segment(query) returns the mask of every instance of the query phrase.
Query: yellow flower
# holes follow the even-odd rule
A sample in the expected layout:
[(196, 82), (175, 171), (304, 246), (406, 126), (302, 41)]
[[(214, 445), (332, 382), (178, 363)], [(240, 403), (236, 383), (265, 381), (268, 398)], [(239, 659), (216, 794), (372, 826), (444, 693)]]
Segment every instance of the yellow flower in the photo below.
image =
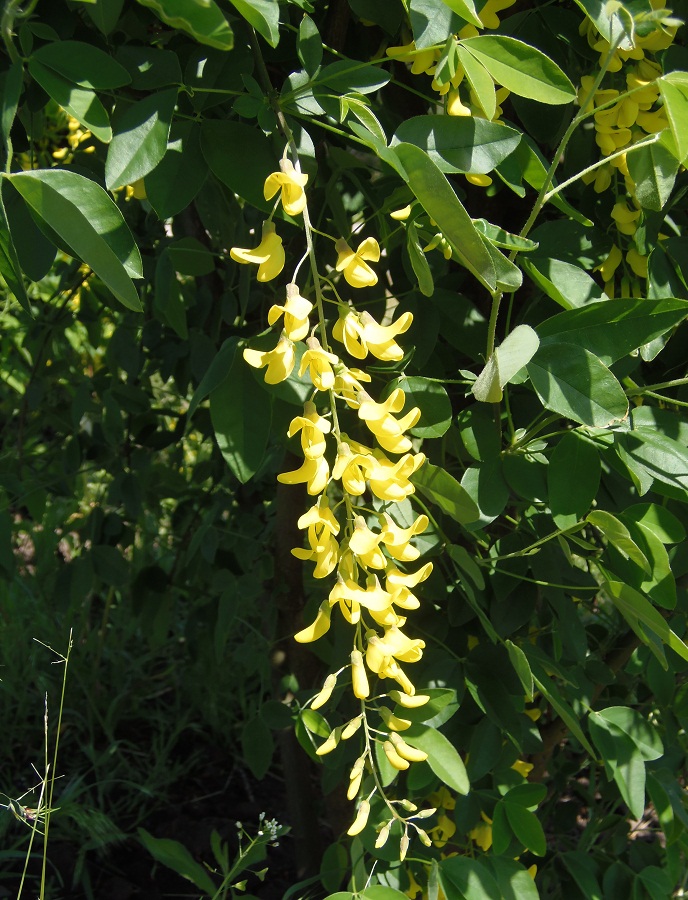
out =
[(385, 326), (381, 325), (366, 311), (359, 313), (355, 310), (341, 306), (338, 320), (333, 327), (333, 337), (344, 345), (349, 353), (357, 359), (364, 359), (370, 353), (382, 361), (400, 361), (403, 357), (403, 351), (394, 339), (397, 335), (407, 331), (413, 320), (413, 315), (409, 312), (405, 312), (392, 324)]
[(362, 588), (351, 578), (343, 578), (339, 573), (337, 582), (330, 592), (329, 601), (331, 607), (338, 603), (345, 619), (351, 624), (355, 624), (360, 621), (361, 606), (373, 613), (383, 613), (391, 608), (391, 597), (380, 585), (376, 575), (369, 576), (366, 589)]
[(335, 373), (333, 368), (339, 361), (337, 356), (324, 350), (316, 337), (307, 338), (306, 343), (309, 349), (302, 356), (299, 368), (299, 376), (303, 375), (307, 368), (309, 368), (309, 375), (314, 386), (320, 391), (326, 391), (332, 389), (335, 385)]
[(323, 494), (319, 498), (316, 504), (300, 517), (297, 524), (299, 528), (307, 528), (307, 538), (310, 549), (295, 548), (291, 551), (294, 556), (303, 560), (315, 560), (315, 568), (313, 573), (315, 578), (323, 578), (330, 574), (336, 568), (339, 558), (339, 546), (334, 536), (338, 534), (340, 526), (329, 507), (327, 496)]
[(373, 286), (377, 283), (378, 277), (365, 260), (376, 262), (380, 259), (380, 248), (378, 243), (373, 237), (365, 239), (359, 246), (358, 250), (354, 252), (345, 240), (341, 239), (336, 242), (335, 248), (338, 254), (336, 270), (344, 273), (345, 279), (350, 286), (358, 288)]
[(450, 810), (454, 810), (457, 802), (445, 785), (441, 785), (437, 791), (428, 796), (427, 800), (432, 807)]
[(637, 229), (640, 216), (640, 210), (636, 209), (629, 209), (625, 201), (618, 201), (613, 207), (611, 215), (615, 221), (618, 229), (622, 234), (633, 235)]
[(481, 9), (478, 15), (484, 27), (491, 30), (499, 27), (500, 23), (500, 19), (497, 13), (511, 7), (515, 2), (515, 0), (488, 0)]
[(394, 464), (379, 451), (374, 450), (371, 457), (366, 457), (363, 466), (371, 490), (379, 499), (394, 502), (400, 502), (415, 491), (415, 487), (408, 479), (425, 461), (425, 454), (419, 453), (414, 455), (406, 454)]
[(633, 247), (626, 253), (626, 260), (632, 270), (638, 277), (647, 278), (648, 276), (648, 257), (641, 255), (635, 247)]
[(410, 544), (410, 540), (415, 536), (425, 531), (429, 523), (427, 516), (421, 514), (410, 527), (406, 529), (399, 527), (388, 514), (384, 513), (384, 525), (382, 529), (381, 538), (386, 547), (388, 552), (394, 559), (405, 562), (412, 561), (419, 557), (420, 551)]
[(277, 480), (281, 483), (290, 484), (306, 483), (307, 491), (310, 495), (317, 495), (321, 493), (327, 485), (329, 478), (329, 466), (323, 455), (318, 458), (305, 459), (300, 468), (290, 472), (282, 473), (277, 476)]
[(374, 632), (369, 633), (367, 637), (366, 662), (369, 668), (383, 678), (387, 676), (386, 672), (391, 662), (395, 659), (402, 662), (413, 663), (419, 661), (422, 656), (422, 650), (425, 646), (425, 642), (420, 639), (410, 639), (398, 628), (394, 626), (385, 631), (382, 639)]
[(602, 264), (598, 268), (605, 284), (612, 280), (617, 269), (623, 258), (622, 252), (616, 244), (613, 244), (609, 253)]
[(390, 217), (398, 221), (402, 221), (408, 218), (411, 212), (411, 204), (391, 212)]
[(487, 817), (484, 812), (480, 812), (483, 821), (470, 831), (468, 835), (484, 852), (488, 851), (492, 845), (492, 820)]
[(325, 435), (331, 431), (331, 423), (319, 415), (315, 406), (310, 400), (305, 402), (303, 416), (296, 416), (290, 424), (288, 435), (291, 439), (298, 431), (301, 431), (301, 440), (302, 450), (306, 459), (315, 459), (324, 455), (326, 448)]
[[(370, 690), (367, 675), (365, 671), (362, 654), (359, 650), (353, 650), (350, 657), (352, 666), (352, 687), (354, 695), (359, 699), (365, 699), (370, 695)], [(359, 719), (359, 725), (361, 720)]]
[(268, 312), (268, 323), (273, 326), (284, 314), (284, 330), (287, 337), (294, 341), (299, 341), (306, 337), (309, 329), (309, 321), (308, 317), (313, 308), (313, 304), (299, 294), (299, 289), (296, 284), (291, 283), (286, 286), (287, 299), (284, 306), (273, 305)]
[(285, 261), (285, 254), (281, 238), (276, 232), (274, 224), (270, 221), (263, 224), (261, 243), (255, 249), (231, 248), (230, 255), (233, 260), (242, 264), (255, 264), (259, 266), (257, 278), (259, 282), (267, 282), (278, 276), (284, 267)]
[(364, 391), (359, 395), (360, 403), (358, 414), (377, 439), (378, 443), (386, 450), (393, 453), (404, 453), (411, 449), (411, 442), (403, 433), (415, 425), (420, 417), (420, 410), (417, 406), (412, 409), (401, 419), (397, 420), (391, 413), (401, 411), (405, 402), (405, 393), (397, 387), (383, 403), (377, 403)]
[(282, 334), (274, 350), (268, 351), (262, 351), (246, 348), (243, 352), (243, 356), (246, 362), (253, 367), (260, 368), (267, 366), (265, 377), (265, 382), (269, 384), (277, 384), (287, 379), (291, 373), (295, 364), (295, 350), (293, 342)]
[(358, 558), (365, 567), (377, 569), (385, 569), (387, 564), (386, 558), (379, 548), (379, 544), (382, 538), (382, 534), (371, 531), (362, 516), (357, 516), (354, 521), (355, 528), (349, 542), (349, 548)]
[(523, 760), (517, 759), (511, 767), (511, 769), (515, 771), (523, 777), (523, 778), (527, 778), (529, 774), (532, 770), (534, 768), (533, 764), (527, 762)]
[(337, 455), (333, 469), (332, 476), (336, 481), (341, 479), (343, 489), (349, 494), (356, 496), (362, 495), (365, 490), (365, 476), (363, 466), (369, 455), (355, 452), (347, 441), (343, 441), (338, 444)]
[(433, 841), (436, 847), (440, 848), (445, 846), (446, 844), (456, 832), (456, 824), (447, 816), (441, 813), (438, 817), (436, 826), (427, 832), (433, 837)]
[(428, 562), (414, 573), (403, 573), (395, 568), (388, 569), (386, 573), (386, 589), (390, 594), (395, 605), (407, 610), (417, 609), (420, 604), (410, 588), (427, 579), (432, 572), (433, 566), (432, 562)]
[(451, 116), (461, 116), (466, 117), (472, 115), (472, 110), (462, 102), (460, 93), (458, 89), (449, 90), (446, 109), (447, 114)]
[(311, 624), (294, 635), (294, 640), (300, 643), (305, 643), (317, 641), (321, 637), (330, 629), (331, 606), (326, 599), (321, 605), (318, 611), (316, 618)]
[(288, 215), (293, 216), (300, 214), (306, 206), (306, 198), (304, 188), (308, 180), (309, 175), (296, 171), (290, 159), (281, 159), (280, 164), (280, 171), (270, 174), (264, 183), (264, 198), (269, 201), (277, 192), (281, 190), (281, 199), (284, 210)]
[(361, 370), (354, 368), (349, 368), (342, 365), (337, 369), (334, 388), (336, 393), (342, 397), (351, 408), (356, 409), (359, 407), (358, 394), (364, 390), (360, 382), (371, 382), (371, 376), (367, 373)]

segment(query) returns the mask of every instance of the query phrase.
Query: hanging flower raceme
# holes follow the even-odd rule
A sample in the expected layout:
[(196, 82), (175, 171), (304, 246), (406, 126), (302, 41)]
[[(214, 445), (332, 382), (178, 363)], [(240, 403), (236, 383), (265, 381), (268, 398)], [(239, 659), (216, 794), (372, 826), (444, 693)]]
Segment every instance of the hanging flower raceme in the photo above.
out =
[(261, 242), (255, 249), (231, 248), (230, 255), (233, 260), (242, 264), (255, 264), (259, 266), (257, 278), (259, 282), (266, 282), (272, 280), (280, 274), (285, 264), (285, 254), (281, 237), (276, 232), (273, 222), (267, 222), (263, 225)]

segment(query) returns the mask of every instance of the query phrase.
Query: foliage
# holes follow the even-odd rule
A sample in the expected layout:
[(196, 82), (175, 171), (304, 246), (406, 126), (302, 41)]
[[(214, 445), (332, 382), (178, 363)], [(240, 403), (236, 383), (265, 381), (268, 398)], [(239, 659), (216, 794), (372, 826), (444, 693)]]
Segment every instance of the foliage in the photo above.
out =
[[(229, 744), (255, 779), (267, 774), (280, 743), (302, 886), (338, 898), (489, 898), (669, 896), (685, 881), (688, 817), (685, 772), (688, 446), (684, 321), (688, 315), (688, 263), (685, 251), (688, 76), (681, 24), (688, 10), (656, 0), (623, 3), (424, 0), (306, 2), (266, 0), (61, 0), (45, 7), (6, 0), (1, 25), (5, 48), (0, 129), (6, 163), (0, 196), (0, 272), (5, 281), (1, 541), (5, 690), (26, 723), (27, 621), (45, 642), (74, 627), (73, 673), (84, 701), (71, 711), (90, 769), (71, 772), (52, 825), (88, 830), (84, 808), (109, 805), (112, 753), (136, 747), (135, 731), (156, 737), (153, 765), (134, 764), (125, 777), (161, 798), (175, 780), (174, 757), (183, 731), (205, 729)], [(213, 838), (218, 879), (178, 844), (140, 830), (149, 853), (208, 893), (231, 890), (245, 860)], [(316, 846), (308, 847), (311, 802), (335, 834), (314, 877)], [(99, 848), (142, 826), (130, 798), (128, 815), (106, 817)], [(293, 726), (305, 757), (319, 766), (320, 794), (286, 751), (285, 728)], [(18, 734), (4, 752), (16, 762)]]

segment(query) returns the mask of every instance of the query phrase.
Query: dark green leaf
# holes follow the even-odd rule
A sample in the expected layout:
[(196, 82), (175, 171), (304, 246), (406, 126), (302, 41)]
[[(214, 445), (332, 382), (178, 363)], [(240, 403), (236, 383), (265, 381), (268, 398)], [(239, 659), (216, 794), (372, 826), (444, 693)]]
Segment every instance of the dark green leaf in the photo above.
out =
[(274, 741), (271, 731), (260, 716), (255, 716), (244, 725), (241, 735), (242, 756), (256, 779), (261, 780), (267, 773), (271, 763), (274, 750)]
[(154, 170), (145, 177), (145, 186), (148, 199), (160, 218), (165, 219), (175, 215), (185, 209), (194, 200), (201, 188), (208, 174), (208, 168), (201, 150), (201, 129), (196, 123), (176, 122), (172, 126), (170, 138), (164, 157)]
[(566, 529), (584, 517), (596, 496), (600, 481), (601, 467), (599, 453), (595, 447), (575, 431), (571, 431), (563, 436), (554, 448), (547, 471), (549, 506), (556, 524), (560, 529)]
[(257, 208), (265, 211), (272, 210), (273, 202), (267, 203), (264, 198), (263, 189), (265, 180), (270, 173), (278, 169), (278, 163), (269, 141), (257, 127), (238, 122), (210, 120), (205, 119), (201, 129), (201, 147), (206, 160), (211, 170), (222, 183)]
[(401, 143), (394, 149), (406, 172), (406, 180), (428, 215), (433, 219), (451, 246), (458, 259), (491, 291), (496, 288), (497, 281), (493, 262), (483, 242), (470, 217), (454, 192), (446, 177), (423, 150), (411, 144)]
[(505, 643), (509, 656), (509, 658), (523, 687), (528, 701), (532, 703), (534, 692), (534, 684), (533, 675), (527, 658), (522, 649), (511, 641), (507, 639)]
[(110, 142), (112, 135), (108, 114), (97, 96), (92, 90), (76, 85), (59, 74), (36, 60), (32, 58), (29, 62), (29, 70), (32, 76), (53, 100), (102, 142), (106, 143)]
[(197, 276), (207, 275), (215, 269), (214, 257), (202, 243), (193, 237), (186, 237), (174, 242), (168, 246), (167, 251), (174, 267), (177, 272), (184, 275)]
[(598, 712), (599, 718), (615, 726), (628, 735), (638, 748), (644, 760), (652, 761), (661, 757), (664, 752), (662, 741), (657, 728), (651, 725), (645, 717), (637, 710), (621, 706), (607, 708)]
[(532, 384), (545, 407), (579, 423), (599, 427), (607, 427), (613, 423), (623, 421), (628, 414), (628, 401), (622, 387), (610, 370), (592, 353), (580, 345), (569, 343), (550, 343), (541, 346), (527, 367)]
[(271, 425), (271, 398), (259, 385), (241, 354), (237, 353), (234, 357), (227, 379), (210, 393), (210, 405), (211, 417), (218, 445), (234, 476), (242, 483), (246, 483), (258, 470), (264, 458)]
[(421, 412), (419, 423), (411, 429), (411, 434), (418, 437), (429, 438), (441, 437), (450, 427), (452, 415), (451, 403), (444, 387), (437, 382), (426, 378), (413, 376), (397, 379), (394, 383), (394, 387), (399, 387), (406, 393), (406, 407), (419, 407)]
[(479, 402), (501, 402), (503, 388), (510, 381), (528, 364), (535, 354), (539, 345), (539, 339), (535, 331), (529, 325), (518, 325), (495, 350), (470, 390)]
[(479, 511), (476, 505), (464, 488), (447, 472), (443, 469), (427, 462), (412, 477), (412, 482), (422, 494), (436, 504), (449, 516), (464, 525), (476, 521), (479, 516)]
[(525, 848), (537, 856), (544, 856), (547, 848), (545, 835), (541, 823), (535, 814), (525, 807), (517, 803), (508, 802), (508, 794), (504, 804), (506, 815), (510, 825), (515, 835)]
[(590, 715), (588, 725), (591, 736), (604, 763), (608, 776), (614, 779), (625, 802), (636, 819), (641, 819), (645, 804), (645, 767), (643, 759), (634, 742), (621, 730), (593, 711)]
[(4, 182), (2, 189), (2, 200), (21, 269), (31, 281), (40, 281), (47, 274), (54, 262), (57, 251), (55, 245), (49, 240), (36, 222), (30, 210), (20, 194), (11, 187), (8, 182)]
[(155, 277), (154, 310), (158, 318), (171, 327), (182, 340), (188, 340), (188, 330), (186, 318), (186, 311), (181, 286), (177, 278), (169, 253), (165, 250), (158, 258)]
[(355, 60), (340, 60), (322, 68), (314, 84), (323, 85), (337, 93), (346, 94), (352, 92), (363, 94), (373, 93), (386, 85), (390, 79), (389, 73), (375, 66), (366, 66)]
[(107, 36), (113, 31), (119, 20), (122, 10), (124, 4), (124, 0), (93, 0), (86, 7), (87, 13), (101, 33)]
[(22, 277), (19, 261), (8, 223), (2, 199), (0, 197), (0, 272), (10, 290), (25, 311), (31, 313), (31, 308)]
[(480, 861), (459, 856), (453, 856), (439, 862), (439, 876), (445, 895), (450, 900), (503, 900), (496, 882), (490, 872)]
[(163, 50), (148, 46), (124, 45), (118, 49), (116, 58), (127, 70), (131, 78), (131, 87), (135, 90), (144, 90), (149, 91), (172, 85), (182, 85), (182, 75), (179, 59), (175, 53), (169, 50)]
[(117, 115), (114, 124), (114, 135), (108, 150), (105, 167), (106, 186), (111, 190), (133, 183), (147, 175), (159, 164), (166, 152), (172, 117), (177, 99), (177, 89), (169, 89), (148, 96), (136, 102)]
[(646, 574), (650, 574), (650, 566), (646, 557), (633, 540), (626, 526), (617, 518), (609, 512), (600, 509), (591, 511), (586, 520), (600, 530), (608, 542), (612, 544), (623, 556), (633, 560)]
[(660, 211), (667, 201), (673, 189), (680, 163), (676, 158), (661, 142), (659, 142), (640, 147), (628, 153), (628, 170), (635, 183), (634, 196), (643, 208), (656, 211)]
[(272, 47), (276, 47), (279, 42), (279, 6), (277, 0), (229, 0), (240, 14)]
[(297, 46), (297, 54), (305, 70), (310, 76), (314, 75), (321, 63), (323, 54), (322, 38), (315, 23), (308, 15), (304, 15), (299, 26)]
[(213, 391), (226, 381), (229, 376), (238, 345), (238, 338), (232, 337), (225, 340), (208, 367), (200, 383), (194, 393), (187, 412), (187, 418), (190, 419), (200, 403)]
[(215, 0), (137, 0), (142, 5), (150, 8), (168, 25), (186, 32), (200, 42), (220, 50), (231, 50), (234, 44), (233, 33), (224, 15)]
[(156, 860), (191, 882), (210, 896), (214, 895), (216, 891), (215, 884), (204, 867), (195, 861), (187, 849), (180, 843), (174, 840), (156, 838), (141, 827), (137, 831), (139, 839), (146, 849)]
[(106, 53), (91, 44), (79, 41), (67, 40), (60, 41), (43, 45), (32, 54), (31, 62), (36, 61), (54, 71), (73, 84), (94, 90), (106, 90), (124, 86), (130, 83), (131, 77), (123, 66)]
[(462, 172), (485, 174), (491, 171), (515, 149), (520, 140), (520, 132), (504, 125), (477, 118), (432, 115), (412, 117), (406, 120), (398, 127), (391, 141), (392, 147), (401, 142), (412, 144), (424, 150), (441, 171), (451, 173)]
[(433, 728), (422, 725), (414, 725), (403, 732), (404, 740), (410, 745), (422, 750), (429, 755), (427, 762), (433, 771), (446, 785), (460, 794), (467, 794), (470, 787), (463, 761), (452, 743), (440, 732)]
[(434, 292), (434, 283), (431, 270), (425, 254), (422, 249), (414, 222), (409, 222), (406, 228), (407, 244), (407, 249), (412, 267), (418, 281), (418, 285), (421, 292), (426, 296), (431, 296)]
[(10, 66), (0, 77), (0, 101), (1, 105), (0, 122), (0, 130), (2, 135), (3, 145), (6, 149), (12, 126), (15, 118), (23, 84), (23, 71), (21, 63), (17, 61)]
[(123, 305), (139, 312), (141, 307), (138, 295), (129, 277), (142, 277), (141, 260), (138, 250), (120, 212), (108, 194), (94, 182), (76, 173), (56, 169), (36, 170), (13, 174), (8, 179), (40, 217), (62, 238), (76, 256), (92, 268)]

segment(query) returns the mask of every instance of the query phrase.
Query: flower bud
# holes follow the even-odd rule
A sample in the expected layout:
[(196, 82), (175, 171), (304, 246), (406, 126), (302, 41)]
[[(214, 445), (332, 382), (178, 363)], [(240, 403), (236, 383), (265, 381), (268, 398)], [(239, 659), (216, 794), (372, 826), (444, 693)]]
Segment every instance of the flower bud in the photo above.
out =
[(393, 824), (393, 819), (390, 819), (381, 829), (375, 842), (375, 848), (378, 849), (382, 847), (386, 842), (389, 836), (392, 824)]
[(388, 695), (394, 702), (405, 708), (417, 708), (426, 704), (430, 699), (429, 695), (418, 694), (413, 696), (397, 690), (391, 690)]
[(346, 724), (343, 728), (341, 735), (341, 740), (346, 740), (353, 736), (360, 727), (362, 722), (361, 716), (357, 716)]
[(381, 716), (387, 728), (393, 731), (401, 731), (405, 730), (411, 726), (411, 721), (396, 716), (387, 707), (380, 707), (379, 710)]
[(320, 692), (315, 697), (311, 704), (311, 709), (317, 709), (321, 707), (329, 700), (337, 682), (337, 677), (334, 673), (327, 676)]
[(370, 812), (370, 803), (366, 800), (362, 800), (355, 819), (346, 833), (350, 836), (354, 836), (360, 833), (366, 826)]
[(432, 841), (428, 834), (422, 829), (416, 826), (416, 829), (422, 843), (427, 847), (432, 847)]
[(383, 749), (388, 760), (394, 768), (401, 771), (409, 768), (410, 763), (398, 753), (391, 741), (385, 741), (383, 745)]
[(323, 756), (333, 751), (339, 743), (341, 731), (341, 728), (337, 727), (330, 734), (323, 744), (315, 750), (316, 755)]
[(363, 661), (362, 653), (358, 650), (351, 651), (352, 675), (352, 686), (354, 694), (358, 699), (366, 699), (370, 693), (369, 685)]
[(408, 849), (410, 841), (407, 831), (406, 833), (405, 831), (400, 841), (400, 851), (399, 858), (402, 863), (406, 856)]
[(420, 762), (424, 761), (428, 758), (428, 754), (423, 751), (408, 745), (398, 734), (392, 732), (390, 735), (390, 740), (400, 757), (411, 762)]

